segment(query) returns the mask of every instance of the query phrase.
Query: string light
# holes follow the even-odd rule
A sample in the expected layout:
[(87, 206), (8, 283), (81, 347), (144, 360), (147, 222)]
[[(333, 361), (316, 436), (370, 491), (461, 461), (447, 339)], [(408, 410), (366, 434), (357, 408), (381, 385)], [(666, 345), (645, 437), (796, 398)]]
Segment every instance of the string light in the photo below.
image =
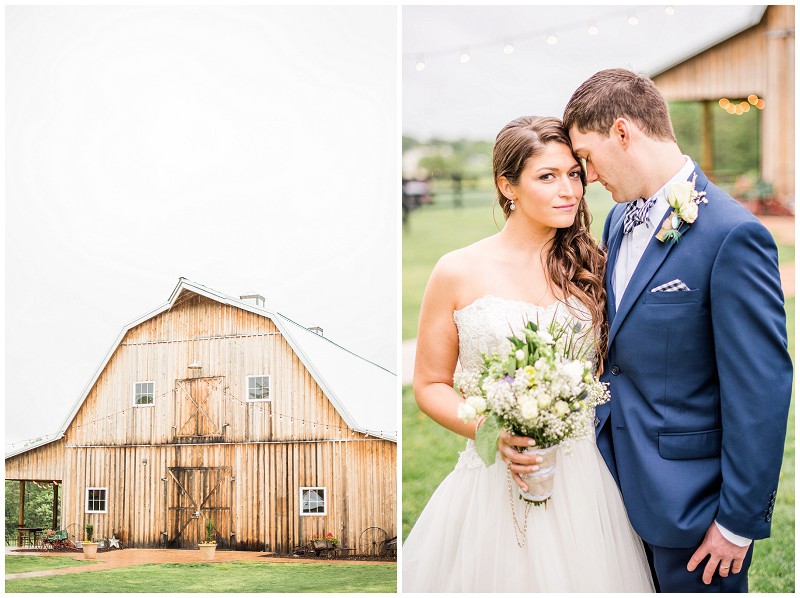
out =
[[(600, 34), (600, 25), (615, 19), (626, 20), (631, 27), (640, 24), (639, 14), (643, 11), (662, 10), (669, 16), (675, 15), (674, 7), (670, 6), (665, 9), (658, 6), (642, 6), (634, 12), (629, 8), (622, 7), (617, 10), (612, 10), (602, 15), (598, 15), (591, 23), (576, 21), (562, 27), (556, 32), (547, 28), (535, 30), (519, 35), (515, 35), (514, 41), (519, 42), (520, 39), (544, 39), (548, 45), (556, 45), (559, 41), (559, 36), (570, 31), (577, 31), (582, 29), (589, 35), (595, 36)], [(516, 53), (517, 48), (510, 40), (501, 38), (475, 44), (471, 44), (468, 49), (464, 46), (423, 53), (429, 62), (432, 57), (449, 56), (456, 55), (461, 63), (465, 64), (471, 61), (471, 51), (486, 48), (496, 52), (498, 46), (502, 47), (506, 55)], [(417, 55), (404, 55), (404, 60), (408, 60), (418, 72), (426, 69), (429, 64)]]
[(721, 98), (718, 102), (719, 106), (728, 113), (731, 114), (741, 115), (750, 111), (752, 107), (759, 109), (763, 109), (765, 105), (764, 99), (759, 98), (756, 94), (752, 94), (747, 97), (747, 101), (743, 100), (737, 103), (732, 102), (726, 98)]

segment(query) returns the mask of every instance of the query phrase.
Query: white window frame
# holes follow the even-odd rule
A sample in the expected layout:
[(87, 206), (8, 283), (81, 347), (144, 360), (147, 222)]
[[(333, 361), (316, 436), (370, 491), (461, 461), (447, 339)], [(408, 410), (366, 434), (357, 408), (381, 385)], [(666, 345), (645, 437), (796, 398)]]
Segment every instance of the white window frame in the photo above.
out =
[[(246, 402), (271, 402), (272, 400), (271, 375), (267, 374), (259, 374), (255, 375), (250, 375), (246, 376), (245, 384)], [(268, 398), (264, 399), (250, 399), (250, 380), (254, 378), (267, 378), (267, 392)]]
[[(85, 513), (108, 513), (108, 487), (87, 487), (86, 490), (84, 508), (85, 506)], [(89, 495), (91, 490), (101, 490), (105, 492), (104, 500), (105, 508), (104, 510), (89, 510)]]
[[(300, 516), (327, 516), (327, 506), (328, 502), (327, 487), (300, 487), (299, 494)], [(323, 503), (323, 512), (303, 512), (303, 493), (308, 490), (309, 491), (317, 491), (322, 490), (323, 496), (322, 505)]]
[[(146, 380), (142, 381), (135, 381), (133, 384), (133, 407), (151, 407), (155, 406), (155, 392), (156, 386), (154, 381), (150, 380)], [(153, 399), (151, 403), (136, 403), (137, 393), (137, 384), (153, 384), (152, 395)]]

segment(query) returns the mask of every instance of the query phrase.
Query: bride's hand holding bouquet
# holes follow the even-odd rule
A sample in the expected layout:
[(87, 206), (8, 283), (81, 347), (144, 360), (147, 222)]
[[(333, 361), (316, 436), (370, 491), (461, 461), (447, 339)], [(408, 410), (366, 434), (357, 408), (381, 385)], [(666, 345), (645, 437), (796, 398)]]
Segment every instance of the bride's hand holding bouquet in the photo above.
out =
[(586, 359), (591, 346), (591, 335), (583, 334), (583, 325), (575, 320), (563, 325), (554, 320), (547, 329), (542, 329), (534, 322), (527, 323), (520, 334), (508, 337), (512, 347), (507, 355), (484, 355), (484, 368), (476, 372), (457, 371), (454, 378), (456, 388), (466, 400), (458, 406), (459, 417), (467, 422), (485, 418), (476, 431), (476, 450), (488, 466), (495, 462), (501, 432), (506, 429), (510, 434), (531, 439), (536, 442), (536, 448), (519, 449), (539, 455), (539, 470), (527, 475), (530, 485), (520, 496), (536, 505), (545, 504), (552, 494), (555, 467), (556, 447), (593, 433), (591, 412), (594, 407), (609, 400), (608, 387), (594, 376), (592, 363)]

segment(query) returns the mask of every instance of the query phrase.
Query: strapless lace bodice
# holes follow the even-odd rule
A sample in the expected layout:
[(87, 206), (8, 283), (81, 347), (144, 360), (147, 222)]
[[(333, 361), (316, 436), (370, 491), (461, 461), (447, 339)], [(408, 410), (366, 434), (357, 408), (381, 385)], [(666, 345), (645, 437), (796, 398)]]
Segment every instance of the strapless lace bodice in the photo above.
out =
[[(554, 320), (564, 323), (569, 320), (577, 320), (584, 324), (587, 334), (592, 334), (589, 313), (580, 301), (572, 297), (565, 302), (559, 301), (545, 307), (522, 301), (488, 295), (477, 299), (460, 310), (454, 311), (454, 320), (457, 327), (459, 339), (459, 366), (466, 370), (478, 370), (484, 366), (483, 353), (490, 355), (494, 353), (503, 354), (511, 350), (511, 344), (507, 337), (519, 334), (526, 324), (532, 321), (545, 328)], [(467, 440), (465, 450), (460, 454), (456, 469), (482, 467), (483, 462), (475, 450), (473, 440)], [(596, 365), (596, 353), (593, 344), (585, 358)], [(594, 417), (593, 411), (586, 417)]]
[[(542, 307), (523, 301), (508, 299), (488, 295), (477, 299), (460, 310), (454, 311), (454, 320), (458, 330), (459, 342), (459, 365), (466, 370), (480, 369), (484, 364), (482, 353), (489, 355), (495, 353), (502, 354), (511, 350), (511, 344), (507, 337), (519, 334), (526, 324), (531, 321), (545, 328), (555, 319), (561, 323), (571, 320), (579, 320), (584, 326), (588, 334), (591, 330), (589, 313), (580, 301), (574, 298), (556, 302), (546, 307)], [(593, 347), (586, 358), (596, 363), (596, 354)]]

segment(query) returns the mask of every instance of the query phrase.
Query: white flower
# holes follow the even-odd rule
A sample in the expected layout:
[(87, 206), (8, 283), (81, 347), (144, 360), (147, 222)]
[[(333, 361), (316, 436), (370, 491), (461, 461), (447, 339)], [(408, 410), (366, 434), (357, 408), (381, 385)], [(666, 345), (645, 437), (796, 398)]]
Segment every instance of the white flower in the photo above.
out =
[(476, 409), (471, 405), (465, 402), (459, 404), (457, 410), (458, 417), (465, 422), (469, 422), (474, 420), (477, 415)]
[(562, 371), (565, 377), (574, 385), (580, 383), (583, 378), (584, 372), (584, 363), (578, 360), (573, 360), (565, 363), (562, 367)]
[(698, 214), (698, 204), (694, 202), (690, 202), (681, 207), (678, 213), (678, 217), (689, 224), (693, 223), (696, 219)]
[(520, 349), (515, 352), (515, 356), (518, 361), (523, 361), (525, 358), (525, 354), (523, 350)]
[(554, 409), (557, 415), (562, 416), (562, 417), (570, 413), (570, 409), (568, 403), (564, 401), (560, 400), (555, 403)]
[(470, 396), (466, 399), (466, 403), (474, 408), (477, 414), (481, 414), (485, 412), (486, 408), (486, 402), (484, 398), (480, 396)]
[(548, 407), (552, 401), (552, 397), (548, 394), (542, 391), (537, 397), (537, 401), (538, 407), (543, 409)]
[(537, 333), (540, 338), (547, 344), (550, 345), (554, 344), (554, 340), (551, 334), (547, 331), (543, 329), (539, 329)]
[(680, 214), (684, 207), (693, 202), (694, 183), (688, 180), (675, 182), (671, 186), (668, 201), (669, 205), (675, 209)]
[(525, 397), (519, 401), (520, 413), (524, 419), (533, 419), (537, 417), (538, 413), (538, 407), (535, 401), (530, 397)]

